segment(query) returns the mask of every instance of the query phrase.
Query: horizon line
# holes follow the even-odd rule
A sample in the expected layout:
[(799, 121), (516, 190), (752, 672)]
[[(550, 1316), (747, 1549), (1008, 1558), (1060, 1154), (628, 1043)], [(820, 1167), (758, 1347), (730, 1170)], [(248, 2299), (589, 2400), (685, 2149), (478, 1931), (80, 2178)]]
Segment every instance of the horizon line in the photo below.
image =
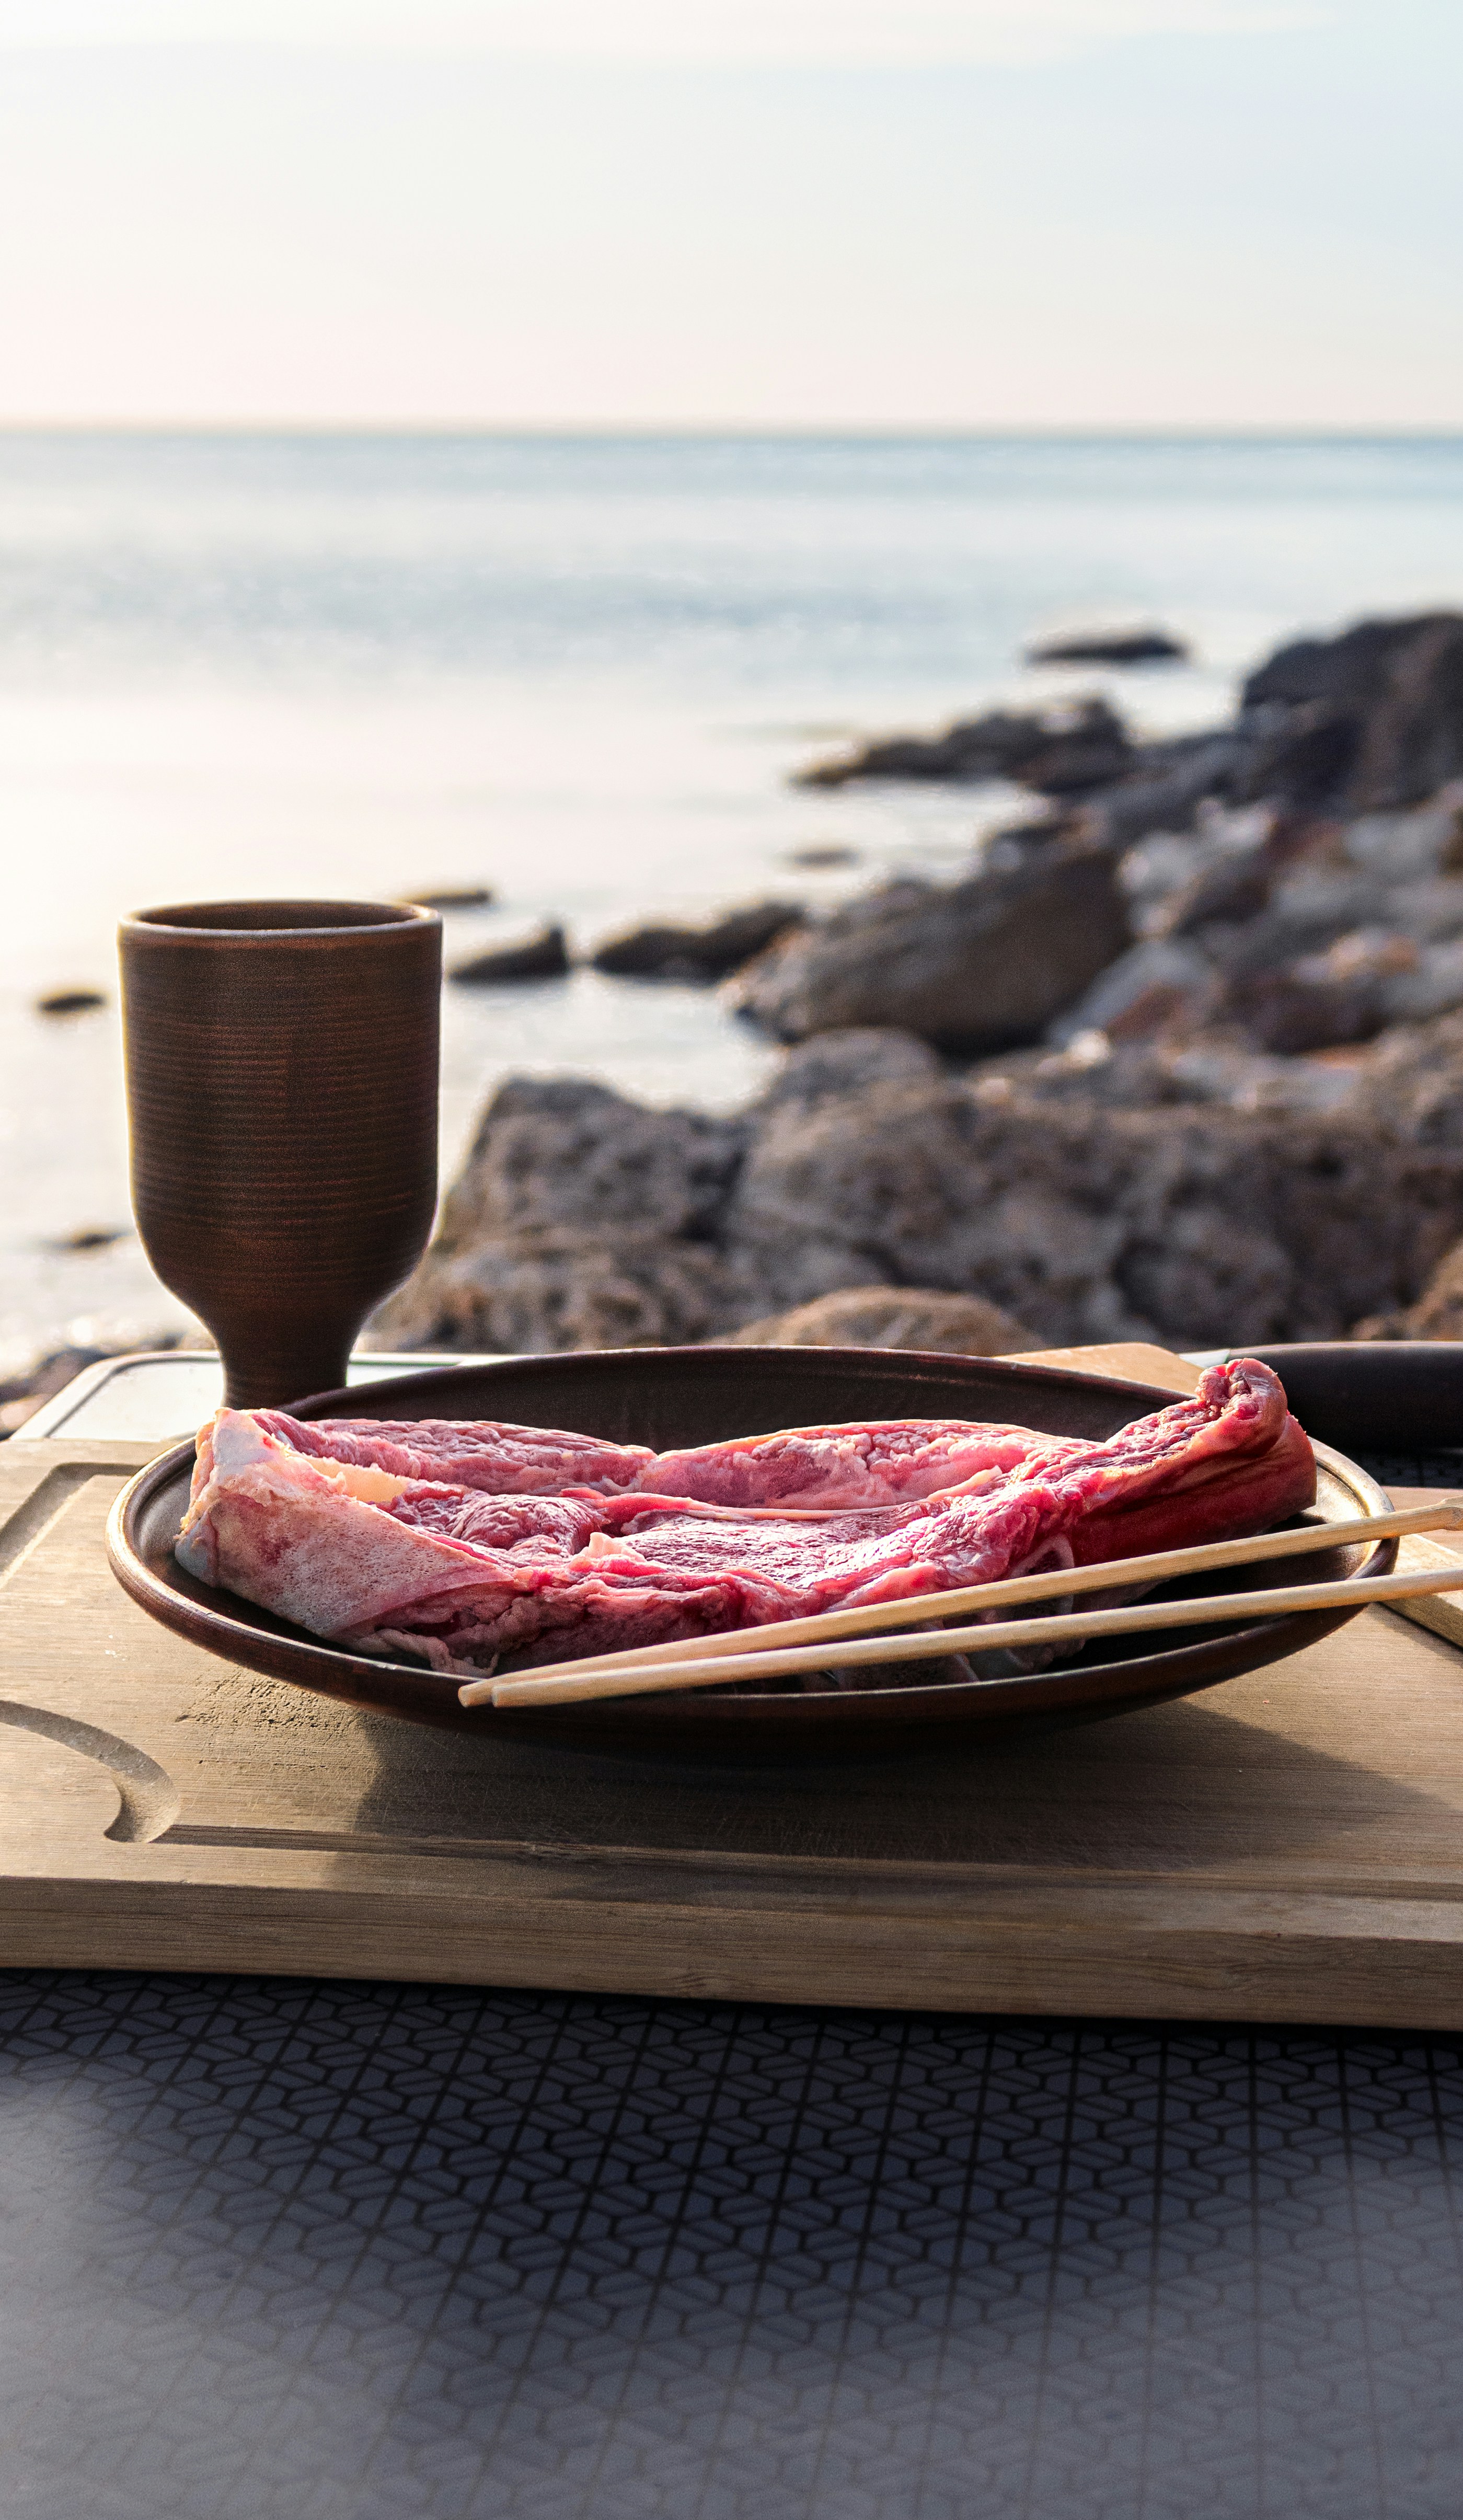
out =
[(40, 434), (268, 436), (272, 435), (621, 438), (713, 438), (1002, 441), (1014, 438), (1071, 442), (1107, 439), (1347, 442), (1463, 440), (1463, 418), (1451, 423), (1201, 422), (902, 422), (601, 419), (301, 418), (0, 416), (0, 437)]

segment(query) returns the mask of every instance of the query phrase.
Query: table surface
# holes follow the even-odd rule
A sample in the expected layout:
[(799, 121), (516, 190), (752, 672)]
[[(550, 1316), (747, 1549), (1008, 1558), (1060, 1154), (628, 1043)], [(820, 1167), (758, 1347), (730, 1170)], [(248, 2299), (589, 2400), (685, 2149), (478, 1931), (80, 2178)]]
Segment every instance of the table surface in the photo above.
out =
[(247, 1969), (726, 1999), (1390, 2025), (1451, 2031), (1463, 2025), (1463, 1655), (1391, 1611), (1371, 1608), (1318, 1644), (1191, 1698), (1054, 1734), (994, 1745), (979, 1736), (879, 1756), (759, 1769), (566, 1748), (550, 1735), (519, 1739), (487, 1710), (469, 1731), (437, 1732), (233, 1667), (147, 1617), (109, 1574), (103, 1537), (111, 1500), (146, 1448), (54, 1441), (0, 1450), (0, 1962), (21, 1966)]
[[(173, 1974), (14, 1967), (0, 1974), (5, 2211), (0, 2216), (0, 2509), (48, 2520), (1454, 2520), (1463, 2502), (1463, 2035), (1285, 2024), (1006, 2018), (916, 2008), (875, 2010), (288, 1975), (192, 1975), (211, 1931), (201, 1880), (191, 1956), (185, 1905)], [(1359, 1663), (1278, 1715), (1266, 1675), (1056, 1744), (1070, 1790), (1129, 1768), (1129, 1809), (1159, 1844), (1203, 1801), (1220, 1749), (1252, 1746), (1208, 1824), (1207, 1864), (1239, 1862), (1253, 1807), (1324, 1826), (1349, 1881), (1385, 1860), (1387, 1828), (1422, 1837), (1433, 1885), (1462, 1859), (1448, 1700), (1463, 1665), (1443, 1643), (1374, 1611), (1344, 1635), (1376, 1625), (1424, 1661), (1426, 1695), (1391, 1701), (1387, 1813), (1342, 1738)], [(63, 1774), (103, 1833), (131, 1808), (149, 1827), (148, 1778), (26, 1728), (38, 1691), (7, 1659), (5, 1827), (22, 1819), (22, 1766), (43, 1795)], [(229, 1764), (223, 1668), (196, 1656), (177, 1752)], [(322, 1776), (319, 1738), (256, 1700), (256, 1754), (308, 1801)], [(28, 1496), (58, 1468), (94, 1472), (106, 1447), (6, 1448), (10, 1483)], [(1028, 1865), (1051, 1818), (1014, 1769), (992, 1808)], [(872, 1778), (859, 1826), (904, 1831), (914, 1808), (895, 1778)], [(122, 1463), (66, 1488), (58, 1524), (76, 1541)], [(45, 1582), (44, 1516), (11, 1550), (11, 1590)], [(109, 1645), (49, 1665), (62, 1715)], [(1378, 1971), (1398, 1970), (1396, 2020), (1408, 2021), (1405, 1937)], [(1093, 2010), (1076, 1950), (1070, 2007)], [(111, 1851), (155, 1862), (144, 1834)], [(276, 1968), (309, 1967), (282, 1937)]]
[(1463, 2280), (1457, 2185), (1463, 2141), (1463, 2049), (1455, 2039), (875, 2014), (397, 1985), (23, 1972), (0, 1979), (5, 2213), (0, 2219), (0, 2507), (30, 2520), (1454, 2520), (1463, 2503)]

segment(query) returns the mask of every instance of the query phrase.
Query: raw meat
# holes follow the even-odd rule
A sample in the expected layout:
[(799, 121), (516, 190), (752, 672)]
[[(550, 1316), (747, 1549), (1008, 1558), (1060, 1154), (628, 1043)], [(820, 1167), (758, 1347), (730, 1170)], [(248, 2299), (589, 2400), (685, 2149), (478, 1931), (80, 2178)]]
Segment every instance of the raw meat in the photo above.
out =
[(1018, 1466), (1036, 1448), (1070, 1439), (1042, 1438), (1020, 1426), (938, 1420), (904, 1420), (791, 1430), (654, 1456), (630, 1483), (636, 1493), (662, 1495), (746, 1509), (788, 1508), (827, 1510), (886, 1506), (924, 1499), (992, 1470), (1005, 1471)]
[[(497, 1422), (339, 1420), (307, 1423), (272, 1410), (254, 1413), (259, 1427), (300, 1454), (353, 1464), (377, 1466), (403, 1478), (441, 1481), (490, 1493), (555, 1494), (571, 1484), (624, 1487), (657, 1459), (651, 1450), (575, 1434)], [(205, 1428), (200, 1438), (199, 1459), (203, 1465), (212, 1428)]]
[[(355, 1650), (417, 1653), (443, 1670), (476, 1672), (505, 1652), (526, 1664), (987, 1581), (1045, 1564), (1086, 1562), (1267, 1528), (1314, 1498), (1314, 1460), (1273, 1372), (1254, 1362), (1211, 1369), (1197, 1392), (1099, 1442), (945, 1421), (801, 1430), (658, 1457), (599, 1446), (598, 1488), (584, 1478), (586, 1439), (515, 1428), (293, 1421), (280, 1414), (221, 1412), (201, 1440), (193, 1499), (176, 1552), (189, 1570)], [(554, 1496), (507, 1480), (546, 1473), (556, 1457), (568, 1472)], [(476, 1484), (417, 1471), (475, 1465)]]

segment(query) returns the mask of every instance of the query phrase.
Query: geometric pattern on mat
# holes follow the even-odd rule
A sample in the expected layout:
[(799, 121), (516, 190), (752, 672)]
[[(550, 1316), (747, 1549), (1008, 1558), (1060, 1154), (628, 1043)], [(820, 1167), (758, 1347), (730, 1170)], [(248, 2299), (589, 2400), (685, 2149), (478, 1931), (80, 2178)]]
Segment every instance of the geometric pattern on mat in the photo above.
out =
[(3, 2408), (0, 2509), (35, 2520), (1456, 2520), (1463, 2507), (1463, 2050), (1455, 2039), (861, 2014), (346, 1983), (19, 1972), (1, 1976)]

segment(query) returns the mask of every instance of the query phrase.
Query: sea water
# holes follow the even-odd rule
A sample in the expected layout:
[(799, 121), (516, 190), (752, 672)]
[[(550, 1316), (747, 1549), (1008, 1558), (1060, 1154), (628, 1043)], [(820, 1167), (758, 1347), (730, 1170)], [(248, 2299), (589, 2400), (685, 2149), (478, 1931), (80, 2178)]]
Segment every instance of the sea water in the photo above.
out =
[[(822, 906), (898, 869), (948, 876), (1018, 802), (1009, 791), (894, 787), (820, 793), (788, 784), (798, 765), (864, 731), (934, 724), (989, 703), (1105, 690), (1142, 732), (1204, 724), (1226, 709), (1244, 669), (1279, 638), (1372, 611), (1463, 604), (1463, 440), (22, 432), (0, 435), (0, 795), (5, 915), (0, 923), (0, 1372), (50, 1341), (144, 1338), (181, 1319), (130, 1238), (72, 1252), (68, 1237), (128, 1226), (112, 934), (121, 910), (178, 899), (282, 893), (390, 896), (443, 886), (490, 885), (492, 907), (447, 918), (449, 964), (554, 917), (580, 946), (638, 917), (687, 915), (771, 893)], [(705, 989), (610, 980), (582, 969), (565, 981), (446, 992), (442, 1157), (449, 1172), (491, 1087), (512, 1070), (590, 1073), (642, 1097), (727, 1108), (753, 1091), (776, 1054)], [(1189, 665), (1125, 674), (1022, 669), (1023, 645), (1042, 630), (1113, 617), (1158, 619), (1191, 644)], [(35, 997), (69, 985), (107, 991), (100, 1013), (47, 1020)], [(854, 851), (852, 864), (809, 871), (794, 854), (826, 845)]]

